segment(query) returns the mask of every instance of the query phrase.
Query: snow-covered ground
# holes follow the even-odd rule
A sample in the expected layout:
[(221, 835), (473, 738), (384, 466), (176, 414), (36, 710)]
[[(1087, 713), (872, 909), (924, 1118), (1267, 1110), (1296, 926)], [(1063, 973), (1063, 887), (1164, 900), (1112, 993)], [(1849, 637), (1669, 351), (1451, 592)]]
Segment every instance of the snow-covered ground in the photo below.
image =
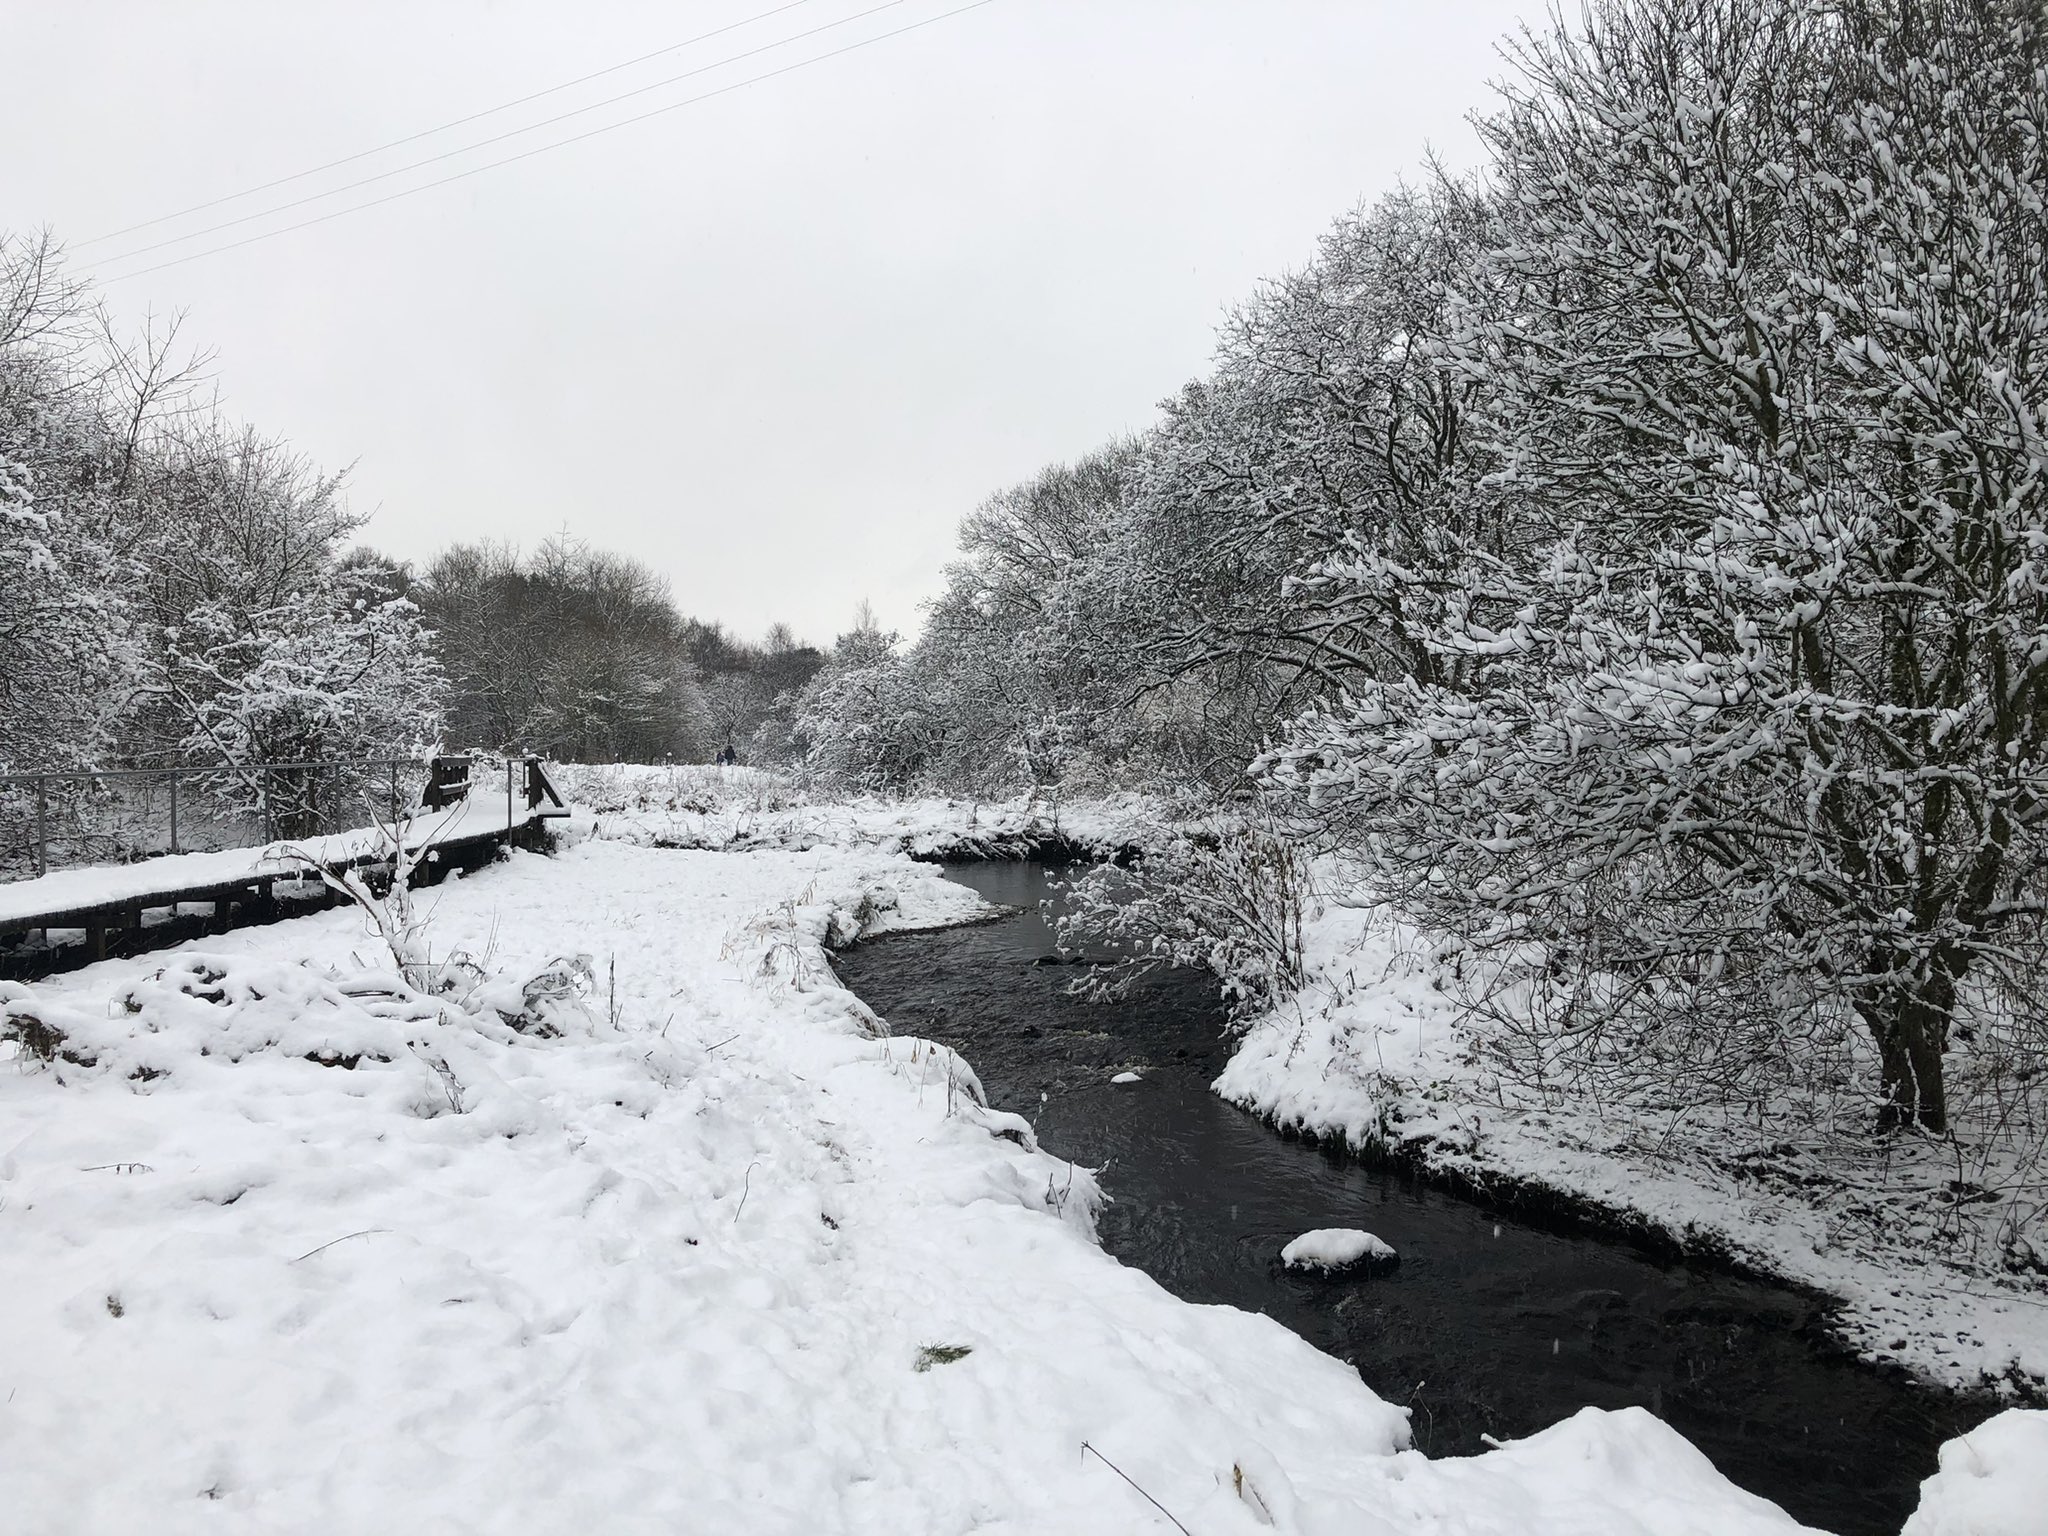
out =
[(1647, 1413), (1591, 1411), (1482, 1457), (1432, 1462), (1407, 1449), (1405, 1418), (1342, 1366), (1262, 1316), (1180, 1302), (1094, 1245), (1091, 1175), (1032, 1147), (1028, 1127), (978, 1108), (971, 1070), (943, 1048), (887, 1034), (829, 972), (825, 939), (974, 916), (974, 896), (898, 852), (840, 846), (730, 853), (668, 851), (584, 838), (552, 858), (525, 854), (430, 893), (438, 952), (467, 951), (490, 976), (465, 1003), (407, 992), (349, 910), (335, 910), (5, 992), (15, 1032), (0, 1080), (0, 1522), (10, 1536), (245, 1531), (1104, 1533), (1233, 1532), (1747, 1533), (1796, 1529), (1778, 1510), (1729, 1486), (1687, 1443)]
[(1998, 1414), (1968, 1434), (1942, 1445), (1937, 1473), (1923, 1481), (1921, 1503), (1904, 1528), (1901, 1536), (1987, 1536), (2036, 1531), (2048, 1524), (2048, 1426), (2048, 1412), (2011, 1409)]
[(957, 799), (813, 798), (776, 771), (696, 765), (560, 765), (550, 771), (572, 803), (594, 815), (600, 836), (664, 848), (738, 850), (764, 848), (872, 847), (894, 849), (922, 857), (1018, 856), (1048, 842), (1110, 851), (1132, 843), (1157, 819), (1157, 804), (1135, 794), (1083, 801), (1034, 796), (993, 803)]
[[(1488, 1066), (1423, 938), (1381, 908), (1330, 907), (1308, 927), (1311, 983), (1282, 1009), (1253, 1023), (1215, 1086), (1218, 1093), (1286, 1127), (1363, 1146), (1378, 1144), (1480, 1187), (1518, 1184), (1605, 1211), (1625, 1224), (1647, 1223), (1698, 1250), (1717, 1250), (1753, 1268), (1840, 1297), (1839, 1328), (1870, 1359), (1900, 1362), (1938, 1382), (2039, 1394), (2048, 1380), (2048, 1274), (2014, 1259), (2048, 1255), (2048, 1202), (2013, 1153), (1988, 1176), (1964, 1179), (1957, 1146), (1933, 1140), (1839, 1136), (1805, 1145), (1734, 1123), (1600, 1107), (1562, 1093), (1544, 1097), (1501, 1080)], [(2008, 1187), (1998, 1199), (1981, 1198), (1986, 1182)]]

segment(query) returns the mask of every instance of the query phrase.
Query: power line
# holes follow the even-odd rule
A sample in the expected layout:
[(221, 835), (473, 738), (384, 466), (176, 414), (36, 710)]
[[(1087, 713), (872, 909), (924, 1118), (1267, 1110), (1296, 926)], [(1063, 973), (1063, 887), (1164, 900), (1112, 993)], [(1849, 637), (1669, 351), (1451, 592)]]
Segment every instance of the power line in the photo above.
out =
[(261, 193), (457, 128), (593, 81), (742, 28), (813, 2), (809, 0), (789, 0), (783, 4), (671, 45), (421, 131), (292, 174), (75, 243), (73, 249), (81, 249)]
[(594, 129), (423, 184), (270, 231), (107, 278), (102, 281), (117, 282), (236, 249), (382, 205), (567, 146), (817, 64), (993, 4), (996, 0), (974, 0), (968, 4), (717, 89)]
[(321, 192), (311, 194), (183, 234), (172, 236), (98, 259), (105, 262), (118, 262), (177, 244), (184, 243), (332, 198), (588, 114), (846, 25), (901, 5), (907, 0), (884, 0), (868, 9), (714, 61), (652, 83), (504, 132)]

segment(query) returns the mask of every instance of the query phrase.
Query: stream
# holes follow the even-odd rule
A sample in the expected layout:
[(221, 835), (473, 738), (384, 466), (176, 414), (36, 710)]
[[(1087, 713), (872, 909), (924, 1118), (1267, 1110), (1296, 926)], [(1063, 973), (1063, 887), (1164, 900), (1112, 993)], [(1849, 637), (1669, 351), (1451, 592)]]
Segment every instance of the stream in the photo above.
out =
[[(1121, 1003), (1093, 1004), (1065, 995), (1075, 970), (1051, 963), (1054, 937), (1036, 907), (1050, 893), (1043, 865), (949, 865), (948, 875), (1021, 914), (979, 926), (877, 939), (834, 956), (839, 977), (901, 1033), (925, 1035), (961, 1050), (997, 1107), (1025, 1115), (1048, 1151), (1097, 1169), (1111, 1198), (1098, 1223), (1104, 1248), (1186, 1300), (1261, 1311), (1355, 1368), (1381, 1397), (1411, 1406), (1416, 1447), (1434, 1456), (1480, 1453), (1483, 1436), (1521, 1437), (1587, 1406), (1646, 1406), (1686, 1435), (1732, 1480), (1839, 1536), (1890, 1536), (1912, 1510), (1940, 1443), (1986, 1417), (1992, 1408), (1854, 1361), (1826, 1336), (1823, 1304), (1790, 1290), (1655, 1258), (1627, 1244), (1518, 1218), (1322, 1146), (1282, 1136), (1208, 1091), (1230, 1052), (1213, 982), (1193, 972), (1157, 973)], [(1279, 1248), (1308, 1228), (1365, 1227), (1399, 1250), (1399, 1268), (1377, 1278), (1319, 1280), (1281, 1271)], [(1126, 1068), (1146, 1074), (1140, 1084), (1110, 1084)]]

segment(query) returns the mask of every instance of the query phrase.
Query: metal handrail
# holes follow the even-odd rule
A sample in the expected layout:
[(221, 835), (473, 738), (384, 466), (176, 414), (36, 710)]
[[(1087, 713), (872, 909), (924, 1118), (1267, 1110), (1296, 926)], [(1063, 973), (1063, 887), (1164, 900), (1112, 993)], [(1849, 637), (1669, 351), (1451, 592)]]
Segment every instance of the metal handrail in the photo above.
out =
[(159, 778), (169, 776), (210, 776), (274, 770), (300, 770), (322, 768), (400, 767), (417, 765), (427, 759), (413, 757), (381, 759), (348, 759), (284, 762), (225, 763), (211, 766), (174, 764), (139, 768), (88, 770), (50, 770), (0, 774), (0, 785), (25, 784), (54, 780)]
[(35, 790), (35, 836), (37, 876), (49, 872), (49, 786), (54, 782), (109, 780), (167, 780), (169, 784), (169, 853), (179, 853), (179, 780), (188, 778), (253, 777), (259, 774), (327, 770), (382, 769), (391, 775), (392, 817), (396, 819), (397, 771), (431, 760), (414, 757), (372, 759), (342, 759), (290, 762), (223, 763), (210, 766), (175, 764), (141, 768), (88, 770), (57, 770), (0, 774), (0, 787), (29, 786)]

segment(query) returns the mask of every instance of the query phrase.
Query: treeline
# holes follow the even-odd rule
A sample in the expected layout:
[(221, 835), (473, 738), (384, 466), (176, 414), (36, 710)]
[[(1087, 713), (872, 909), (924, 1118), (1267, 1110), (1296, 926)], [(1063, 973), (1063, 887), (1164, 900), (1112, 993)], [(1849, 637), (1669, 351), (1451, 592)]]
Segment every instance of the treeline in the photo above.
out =
[(1955, 1050), (2008, 1088), (2048, 1068), (2042, 996), (2048, 848), (2048, 54), (2032, 0), (1597, 0), (1581, 21), (1522, 37), (1497, 106), (1477, 118), (1487, 164), (1469, 180), (1438, 173), (1336, 223), (1312, 264), (1256, 294), (1223, 328), (1212, 370), (1168, 403), (1159, 427), (995, 498), (965, 525), (961, 560), (915, 646), (870, 633), (845, 639), (799, 711), (799, 740), (817, 773), (863, 788), (1002, 788), (1146, 781), (1249, 791), (1293, 840), (1344, 854), (1359, 880), (1485, 963), (1502, 1044), (1530, 1071), (1668, 1099), (1674, 1088), (1763, 1108), (1849, 1070), (1853, 1026), (1880, 1058), (1886, 1123), (1944, 1127)]
[[(342, 555), (357, 522), (344, 507), (338, 478), (321, 472), (287, 445), (227, 419), (202, 392), (207, 359), (181, 352), (175, 326), (125, 336), (45, 238), (0, 235), (0, 772), (60, 770), (139, 760), (226, 764), (420, 752), (438, 739), (441, 678), (414, 607), (387, 594), (382, 573)], [(260, 807), (279, 786), (228, 772), (212, 788), (231, 809)], [(62, 786), (57, 813), (75, 817), (91, 798), (76, 784)], [(22, 794), (0, 794), (0, 825), (19, 830)]]
[(721, 628), (678, 613), (663, 579), (636, 560), (557, 535), (528, 554), (502, 544), (455, 545), (416, 573), (390, 562), (398, 590), (417, 604), (444, 675), (445, 740), (452, 747), (535, 753), (570, 762), (700, 762), (727, 751), (747, 761), (780, 760), (786, 753), (789, 713), (797, 695), (823, 663), (825, 655), (776, 623), (759, 645), (740, 641)]
[[(707, 760), (726, 746), (745, 757), (787, 752), (790, 705), (824, 658), (779, 625), (757, 646), (677, 613), (662, 580), (638, 563), (558, 537), (528, 555), (500, 546), (454, 546), (417, 573), (356, 545), (363, 521), (347, 509), (342, 481), (281, 442), (226, 417), (206, 391), (210, 359), (181, 348), (176, 326), (126, 335), (48, 237), (0, 236), (0, 775), (170, 763), (223, 768), (204, 788), (216, 811), (287, 832), (316, 824), (314, 799), (357, 801), (362, 786), (324, 775), (238, 772), (248, 764), (417, 756), (445, 747), (537, 752), (575, 760)], [(96, 857), (131, 851), (93, 831), (95, 814), (110, 809), (106, 787), (68, 779), (47, 785), (42, 816)], [(38, 824), (33, 791), (0, 785), (0, 862), (18, 865)]]

